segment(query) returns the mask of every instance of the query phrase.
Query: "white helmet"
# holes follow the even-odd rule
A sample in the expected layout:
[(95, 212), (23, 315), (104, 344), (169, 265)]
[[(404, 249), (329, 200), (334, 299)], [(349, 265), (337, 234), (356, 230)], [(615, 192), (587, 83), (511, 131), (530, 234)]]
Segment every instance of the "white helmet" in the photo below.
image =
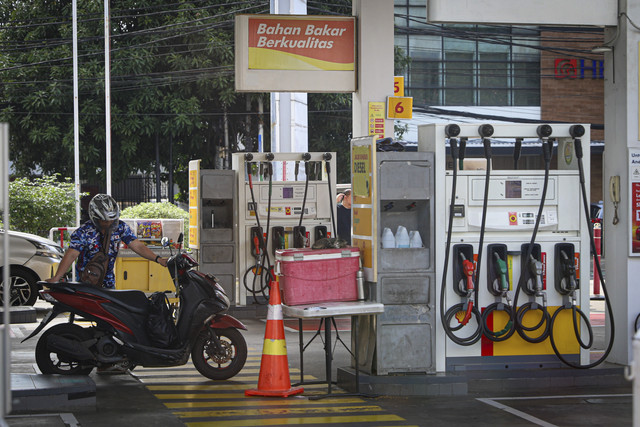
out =
[(114, 221), (114, 225), (119, 220), (120, 212), (119, 204), (108, 194), (96, 194), (91, 200), (89, 204), (89, 216), (94, 225), (99, 228), (98, 220), (110, 221)]

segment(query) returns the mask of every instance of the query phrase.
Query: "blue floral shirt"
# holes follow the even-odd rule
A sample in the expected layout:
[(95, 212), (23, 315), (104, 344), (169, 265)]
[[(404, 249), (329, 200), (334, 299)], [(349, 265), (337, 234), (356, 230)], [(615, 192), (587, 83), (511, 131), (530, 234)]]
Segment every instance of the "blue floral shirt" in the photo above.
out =
[[(102, 244), (103, 236), (91, 221), (88, 221), (72, 233), (69, 247), (80, 252), (79, 256), (76, 263), (76, 277), (79, 277), (81, 271), (83, 271), (87, 264), (93, 257), (98, 252), (102, 249)], [(120, 220), (117, 227), (112, 231), (108, 253), (109, 257), (109, 262), (104, 281), (103, 287), (108, 288), (115, 288), (115, 283), (114, 266), (121, 242), (128, 244), (137, 238), (128, 225)]]

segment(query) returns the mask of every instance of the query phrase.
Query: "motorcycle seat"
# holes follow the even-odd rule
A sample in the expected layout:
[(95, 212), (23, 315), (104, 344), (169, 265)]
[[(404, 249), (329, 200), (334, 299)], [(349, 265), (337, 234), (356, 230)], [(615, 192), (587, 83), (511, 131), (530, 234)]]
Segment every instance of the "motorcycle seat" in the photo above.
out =
[(53, 288), (66, 289), (71, 292), (75, 292), (79, 291), (102, 297), (111, 300), (115, 303), (132, 312), (144, 315), (148, 314), (148, 308), (149, 304), (146, 294), (139, 290), (120, 290), (100, 288), (81, 282), (64, 282), (50, 283), (42, 282), (48, 287)]
[(149, 302), (145, 293), (138, 290), (122, 290), (104, 289), (103, 291), (107, 293), (111, 299), (128, 310), (133, 312), (146, 315), (148, 312)]

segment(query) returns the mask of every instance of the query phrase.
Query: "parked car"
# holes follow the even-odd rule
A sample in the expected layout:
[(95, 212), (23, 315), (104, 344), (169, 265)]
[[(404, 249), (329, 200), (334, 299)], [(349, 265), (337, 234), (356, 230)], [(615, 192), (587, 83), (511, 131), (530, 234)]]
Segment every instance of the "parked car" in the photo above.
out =
[[(12, 286), (10, 301), (11, 306), (31, 306), (37, 301), (39, 288), (37, 282), (52, 277), (64, 253), (63, 249), (53, 241), (36, 235), (13, 231), (9, 231), (9, 250), (10, 278)], [(3, 303), (5, 294), (3, 280), (4, 276), (0, 275), (0, 303)], [(5, 230), (0, 229), (0, 254), (2, 254), (4, 246), (4, 239), (7, 233)], [(0, 274), (3, 274), (4, 262), (4, 257), (0, 255)]]

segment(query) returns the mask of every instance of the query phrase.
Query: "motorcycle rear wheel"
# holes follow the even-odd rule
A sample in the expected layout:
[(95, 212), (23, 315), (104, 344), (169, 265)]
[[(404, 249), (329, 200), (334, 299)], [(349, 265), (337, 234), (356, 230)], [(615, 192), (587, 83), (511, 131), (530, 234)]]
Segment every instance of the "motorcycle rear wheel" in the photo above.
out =
[(79, 375), (89, 375), (94, 367), (81, 364), (81, 362), (72, 359), (63, 355), (59, 355), (55, 350), (49, 348), (47, 341), (47, 337), (53, 334), (61, 336), (70, 340), (81, 342), (91, 339), (90, 334), (83, 328), (77, 325), (69, 323), (63, 323), (52, 327), (42, 334), (36, 345), (36, 361), (40, 371), (44, 374)]
[(215, 333), (224, 349), (216, 351), (215, 345), (211, 339), (209, 330), (205, 330), (199, 334), (192, 350), (191, 357), (195, 367), (202, 375), (213, 380), (226, 380), (236, 375), (244, 366), (247, 356), (247, 347), (245, 339), (237, 329), (229, 328), (225, 329), (215, 329)]

